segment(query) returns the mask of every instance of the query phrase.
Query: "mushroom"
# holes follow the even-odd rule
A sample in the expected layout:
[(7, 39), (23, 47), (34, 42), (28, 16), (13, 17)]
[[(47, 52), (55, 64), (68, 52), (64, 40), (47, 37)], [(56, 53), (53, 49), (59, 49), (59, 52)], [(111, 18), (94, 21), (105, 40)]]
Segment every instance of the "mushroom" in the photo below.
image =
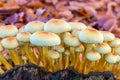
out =
[(63, 68), (63, 60), (64, 62), (63, 57), (63, 53), (65, 50), (64, 46), (62, 45), (56, 45), (58, 46), (54, 46), (53, 49), (57, 51), (58, 53), (59, 51), (60, 57), (58, 63), (59, 65), (58, 67), (61, 71)]
[(112, 32), (106, 31), (99, 31), (102, 33), (104, 40), (104, 42), (108, 42), (114, 40), (115, 38), (114, 34), (110, 33)]
[[(98, 61), (101, 57), (101, 56), (97, 51), (93, 50), (91, 51), (86, 54), (86, 58), (90, 61), (90, 63), (89, 67), (86, 68), (88, 69), (84, 72), (87, 73), (94, 70), (94, 69), (96, 65), (95, 66), (96, 61)], [(84, 65), (84, 67), (85, 67), (85, 66)]]
[(99, 67), (97, 68), (96, 69), (100, 70), (98, 69), (104, 67), (100, 65), (103, 65), (105, 62), (105, 55), (111, 52), (111, 48), (106, 42), (102, 42), (104, 43), (96, 44), (94, 49), (101, 54), (101, 59), (100, 59), (98, 64), (95, 64)]
[(12, 25), (4, 25), (0, 27), (0, 38), (4, 38), (10, 36), (15, 36), (18, 32), (18, 30), (16, 26)]
[(119, 46), (120, 44), (120, 39), (119, 38), (115, 38), (115, 39), (109, 42), (109, 46), (110, 45), (112, 49), (112, 53), (116, 52), (115, 51), (115, 47)]
[(42, 61), (44, 66), (44, 68), (45, 66), (46, 68), (49, 63), (48, 55), (49, 57), (48, 52), (48, 50), (50, 46), (55, 46), (60, 44), (61, 42), (60, 37), (54, 33), (46, 31), (38, 31), (34, 33), (30, 36), (30, 41), (32, 45), (37, 46), (38, 46), (38, 48), (40, 52), (38, 56), (38, 62), (37, 60), (39, 66), (40, 61)]
[(18, 42), (16, 38), (17, 37), (7, 37), (3, 39), (2, 38), (1, 44), (2, 42), (3, 47), (9, 50), (9, 55), (12, 60), (13, 61), (15, 65), (21, 65), (22, 63), (22, 61), (19, 55), (18, 54), (15, 49), (16, 48), (18, 47)]
[(0, 60), (1, 64), (3, 64), (7, 70), (10, 70), (12, 67), (11, 63), (10, 65), (9, 63), (4, 57), (2, 53), (3, 49), (1, 42), (0, 44)]
[(69, 24), (72, 30), (82, 30), (87, 28), (88, 27), (84, 24), (80, 22), (69, 22)]
[(38, 21), (32, 21), (28, 23), (25, 25), (25, 31), (32, 33), (39, 31), (43, 31), (44, 26), (44, 22)]
[(58, 66), (58, 58), (60, 58), (60, 56), (58, 52), (54, 50), (49, 50), (48, 53), (51, 59), (50, 62), (50, 67), (48, 68), (52, 68), (52, 70), (53, 72), (58, 71), (57, 66), (58, 68), (57, 64)]
[(31, 33), (27, 32), (19, 32), (16, 37), (19, 42), (19, 43), (23, 43), (24, 44), (21, 48), (20, 46), (20, 50), (22, 50), (26, 53), (25, 54), (30, 62), (34, 64), (38, 64), (35, 62), (37, 62), (37, 58), (33, 52), (31, 51), (30, 44), (30, 39)]
[(71, 62), (70, 66), (74, 66), (75, 60), (75, 55), (76, 57), (75, 51), (75, 47), (79, 46), (80, 45), (80, 41), (79, 41), (78, 37), (77, 37), (73, 35), (69, 35), (65, 37), (64, 36), (63, 40), (66, 45), (69, 46), (70, 54), (71, 54), (70, 57)]
[(75, 54), (76, 52), (75, 61), (74, 65), (75, 63), (74, 67), (76, 70), (80, 70), (78, 69), (81, 64), (81, 60), (80, 62), (81, 58), (80, 60), (81, 57), (80, 57), (84, 52), (85, 48), (83, 44), (81, 44), (75, 48)]
[(78, 35), (81, 30), (76, 29), (78, 30), (73, 30), (71, 34), (78, 37)]
[(65, 21), (64, 20), (56, 19), (52, 19), (48, 21), (44, 26), (44, 31), (48, 31), (59, 34), (67, 31), (70, 31), (71, 29), (70, 25)]
[[(113, 65), (114, 64), (117, 62), (117, 55), (112, 54), (114, 53), (110, 53), (106, 55), (105, 59), (107, 63), (106, 66), (106, 70), (108, 71), (112, 71)], [(104, 66), (104, 65), (103, 64), (103, 66)]]
[(81, 31), (80, 32), (78, 35), (80, 41), (83, 42), (86, 49), (84, 54), (82, 56), (83, 60), (82, 58), (82, 63), (80, 67), (81, 69), (81, 71), (84, 66), (85, 66), (86, 62), (86, 53), (87, 53), (92, 50), (94, 46), (92, 45), (97, 44), (104, 42), (103, 41), (103, 36), (100, 32), (95, 29), (89, 27)]
[(64, 66), (65, 69), (68, 68), (68, 67), (70, 63), (70, 51), (69, 50), (65, 50), (64, 55), (65, 55)]

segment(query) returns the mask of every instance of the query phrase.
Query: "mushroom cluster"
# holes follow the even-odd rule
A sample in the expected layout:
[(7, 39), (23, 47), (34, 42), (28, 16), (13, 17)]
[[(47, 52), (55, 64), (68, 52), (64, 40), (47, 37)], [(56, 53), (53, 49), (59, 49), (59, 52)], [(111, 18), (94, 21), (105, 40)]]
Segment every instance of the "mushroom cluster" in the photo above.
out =
[(111, 32), (105, 31), (99, 31), (95, 29), (80, 22), (67, 22), (64, 20), (56, 19), (52, 19), (47, 22), (46, 23), (38, 21), (32, 21), (28, 23), (18, 30), (15, 25), (4, 25), (0, 27), (0, 73), (4, 73), (4, 71), (9, 70), (14, 66), (17, 65), (23, 65), (27, 63), (32, 63), (45, 68), (45, 70), (52, 72), (68, 68), (70, 66), (75, 68), (78, 72), (86, 74), (91, 71), (101, 71), (99, 72), (106, 71), (112, 71), (115, 75), (119, 77), (120, 75), (120, 70), (119, 72), (120, 66), (120, 39), (115, 37)]

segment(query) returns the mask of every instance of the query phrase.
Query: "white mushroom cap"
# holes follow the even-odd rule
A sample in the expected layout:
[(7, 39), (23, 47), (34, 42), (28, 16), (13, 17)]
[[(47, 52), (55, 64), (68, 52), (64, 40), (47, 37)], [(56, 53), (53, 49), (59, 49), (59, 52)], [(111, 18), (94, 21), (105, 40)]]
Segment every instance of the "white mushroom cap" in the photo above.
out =
[(100, 31), (102, 34), (105, 42), (106, 41), (111, 41), (115, 39), (114, 33), (113, 35), (111, 32), (107, 31)]
[(0, 52), (3, 51), (3, 47), (0, 41)]
[(18, 41), (25, 42), (29, 42), (30, 40), (31, 33), (27, 32), (19, 32), (16, 37)]
[(2, 42), (3, 47), (9, 49), (13, 49), (17, 47), (18, 46), (18, 42), (16, 38), (17, 37), (9, 37), (2, 39), (1, 44)]
[(100, 59), (101, 57), (101, 56), (97, 51), (93, 50), (89, 52), (88, 52), (86, 56), (88, 60), (92, 61), (96, 61)]
[(69, 50), (65, 50), (64, 54), (67, 56), (71, 55), (70, 54), (70, 51)]
[(102, 43), (100, 44), (96, 44), (95, 49), (97, 51), (102, 54), (106, 54), (111, 52), (111, 47), (106, 43)]
[(72, 30), (76, 30), (77, 29), (82, 30), (88, 27), (84, 24), (80, 22), (69, 22), (70, 26)]
[(33, 21), (29, 22), (29, 23), (25, 25), (25, 30), (31, 33), (37, 32), (38, 31), (42, 31), (44, 27), (44, 23), (40, 21)]
[(44, 29), (45, 31), (49, 31), (55, 33), (62, 33), (68, 31), (72, 30), (71, 29), (70, 25), (65, 21), (64, 20), (56, 19), (52, 19), (50, 20), (44, 25)]
[(116, 52), (114, 53), (120, 55), (120, 45), (116, 47), (115, 47), (114, 51)]
[(53, 49), (61, 53), (65, 51), (63, 50), (65, 50), (63, 45), (56, 45), (58, 46), (54, 46)]
[(52, 59), (57, 59), (61, 56), (60, 55), (57, 51), (53, 50), (49, 50), (51, 51), (48, 51), (48, 53)]
[(120, 45), (120, 39), (118, 38), (116, 38), (109, 43), (109, 44), (111, 47), (115, 47), (119, 45)]
[(111, 53), (110, 53), (106, 55), (105, 59), (108, 63), (113, 64), (117, 62), (118, 57), (115, 55)]
[(0, 29), (0, 37), (2, 38), (10, 36), (15, 36), (18, 32), (18, 30), (16, 26), (12, 25), (3, 25), (5, 26), (1, 26)]
[(78, 37), (78, 33), (79, 34), (81, 30), (73, 30), (72, 32), (72, 36), (73, 35)]
[(64, 36), (63, 40), (66, 45), (75, 47), (80, 45), (80, 41), (79, 41), (78, 37), (77, 37), (73, 35), (69, 35), (65, 37)]
[(103, 36), (100, 32), (95, 29), (91, 28), (87, 28), (81, 31), (80, 32), (78, 36), (79, 36), (80, 41), (84, 42), (85, 43), (102, 43), (103, 41)]
[(40, 31), (33, 33), (30, 37), (30, 41), (32, 45), (41, 46), (52, 46), (59, 45), (61, 42), (60, 37), (54, 33), (45, 31)]
[(74, 51), (81, 53), (79, 52), (84, 52), (85, 48), (82, 44), (80, 45), (74, 49), (76, 50)]

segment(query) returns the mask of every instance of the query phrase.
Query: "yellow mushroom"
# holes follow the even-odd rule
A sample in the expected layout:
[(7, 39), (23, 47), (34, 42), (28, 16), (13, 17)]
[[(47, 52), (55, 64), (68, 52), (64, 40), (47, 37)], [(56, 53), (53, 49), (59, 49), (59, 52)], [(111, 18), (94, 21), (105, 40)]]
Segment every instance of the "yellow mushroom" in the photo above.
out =
[(20, 57), (15, 49), (16, 48), (18, 47), (18, 42), (16, 38), (17, 37), (7, 37), (3, 39), (2, 38), (1, 44), (2, 42), (3, 47), (9, 50), (9, 55), (12, 60), (13, 61), (15, 65), (21, 65), (23, 63)]
[(54, 33), (46, 31), (38, 31), (34, 33), (30, 36), (30, 41), (32, 45), (37, 46), (38, 46), (38, 48), (40, 52), (38, 56), (38, 62), (37, 60), (38, 66), (41, 61), (42, 61), (44, 66), (44, 67), (48, 67), (46, 66), (49, 65), (49, 58), (48, 51), (49, 47), (55, 46), (60, 44), (61, 42), (60, 37)]
[(33, 52), (31, 50), (30, 43), (30, 39), (31, 33), (27, 32), (19, 32), (16, 37), (19, 42), (19, 43), (23, 43), (23, 46), (20, 47), (21, 52), (23, 50), (29, 61), (30, 62), (34, 64), (38, 64), (35, 62), (37, 62), (37, 58)]
[(10, 65), (9, 63), (4, 57), (2, 53), (3, 49), (2, 45), (1, 44), (0, 42), (0, 60), (1, 64), (3, 64), (7, 70), (10, 70), (12, 67), (11, 63)]
[(85, 52), (82, 56), (83, 60), (82, 59), (82, 64), (80, 68), (82, 69), (80, 70), (84, 70), (82, 68), (85, 66), (86, 62), (86, 53), (87, 53), (93, 49), (94, 45), (94, 44), (98, 44), (103, 42), (103, 35), (98, 31), (97, 30), (90, 27), (87, 28), (79, 32), (78, 36), (80, 41), (83, 42), (86, 49), (85, 48)]
[(112, 71), (113, 67), (113, 66), (117, 61), (117, 55), (113, 54), (114, 53), (110, 53), (106, 55), (105, 59), (107, 63), (106, 66), (106, 70), (108, 71)]
[(70, 63), (70, 51), (69, 50), (65, 50), (64, 54), (65, 58), (64, 63), (64, 69), (68, 68)]
[(60, 57), (58, 63), (59, 64), (58, 69), (61, 70), (62, 70), (64, 66), (63, 63), (64, 61), (63, 54), (65, 50), (64, 46), (62, 45), (56, 45), (58, 46), (54, 46), (53, 49), (57, 51), (58, 53), (59, 51)]
[(59, 61), (58, 60), (60, 57), (59, 53), (57, 51), (53, 50), (49, 50), (48, 53), (51, 59), (49, 65), (51, 66), (48, 68), (53, 68), (51, 69), (53, 73), (54, 72), (55, 72), (59, 70), (57, 67), (58, 67), (58, 63)]
[[(98, 61), (101, 57), (101, 56), (97, 51), (93, 50), (91, 51), (86, 54), (86, 58), (90, 61), (90, 64), (87, 65), (90, 66), (86, 68), (85, 73), (85, 74), (91, 71), (94, 71), (94, 69), (96, 66), (96, 61)], [(84, 67), (86, 67), (85, 65)]]
[(111, 52), (111, 48), (107, 43), (103, 42), (104, 43), (96, 44), (94, 49), (101, 54), (101, 58), (98, 63), (99, 64), (95, 64), (99, 67), (96, 68), (96, 70), (100, 70), (100, 68), (103, 68), (103, 70), (105, 66), (100, 66), (105, 64), (105, 55)]
[(79, 46), (80, 45), (80, 41), (79, 41), (78, 37), (77, 37), (73, 35), (69, 35), (65, 37), (64, 36), (63, 40), (66, 45), (69, 46), (70, 54), (71, 54), (70, 57), (71, 62), (70, 66), (74, 66), (75, 60), (75, 55), (76, 57), (75, 51), (75, 47)]

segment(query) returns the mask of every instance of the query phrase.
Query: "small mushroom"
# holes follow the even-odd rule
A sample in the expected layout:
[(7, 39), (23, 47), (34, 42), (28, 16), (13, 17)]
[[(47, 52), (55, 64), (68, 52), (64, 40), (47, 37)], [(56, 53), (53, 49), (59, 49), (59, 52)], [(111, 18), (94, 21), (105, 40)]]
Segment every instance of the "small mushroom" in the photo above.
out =
[(13, 61), (15, 65), (21, 65), (22, 63), (22, 61), (19, 55), (18, 54), (15, 49), (16, 48), (18, 47), (18, 42), (16, 38), (17, 37), (7, 37), (3, 39), (2, 38), (1, 44), (2, 42), (3, 47), (9, 50), (9, 55), (12, 60)]
[(25, 26), (25, 31), (32, 33), (39, 31), (43, 31), (44, 27), (44, 22), (38, 21), (30, 21), (32, 22), (28, 22)]
[(39, 66), (40, 61), (42, 61), (45, 68), (46, 66), (47, 68), (48, 63), (49, 65), (49, 60), (48, 55), (49, 57), (48, 52), (49, 47), (55, 46), (60, 44), (61, 42), (60, 37), (56, 34), (51, 32), (45, 31), (38, 31), (34, 33), (30, 36), (30, 41), (32, 45), (37, 46), (38, 46), (39, 52), (40, 52), (38, 56), (38, 61), (37, 62)]
[(18, 32), (18, 30), (16, 26), (12, 25), (4, 25), (0, 27), (0, 38), (4, 38), (10, 36), (15, 36)]
[(4, 57), (2, 53), (3, 49), (1, 42), (0, 44), (0, 60), (1, 64), (3, 64), (7, 70), (10, 70), (12, 67), (11, 63), (10, 65), (9, 63)]

